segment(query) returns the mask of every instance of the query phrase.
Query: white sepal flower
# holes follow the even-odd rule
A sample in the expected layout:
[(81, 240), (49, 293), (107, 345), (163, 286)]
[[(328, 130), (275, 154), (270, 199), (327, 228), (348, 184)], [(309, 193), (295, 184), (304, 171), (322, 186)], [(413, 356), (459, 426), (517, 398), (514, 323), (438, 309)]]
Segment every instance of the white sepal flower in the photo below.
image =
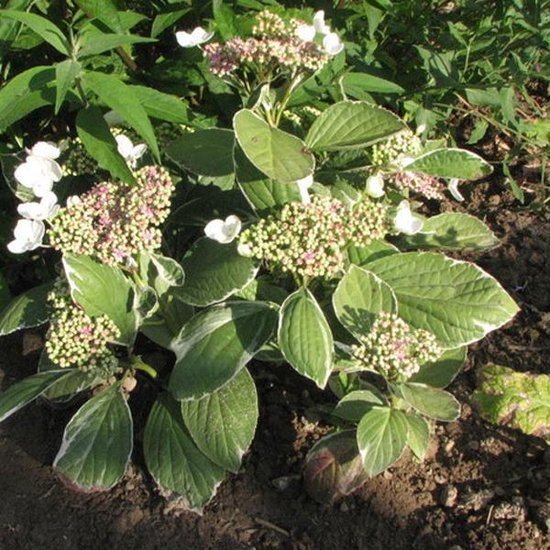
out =
[(66, 198), (66, 207), (68, 208), (74, 205), (80, 204), (82, 202), (80, 197), (77, 195), (72, 195)]
[(27, 219), (40, 221), (48, 219), (52, 217), (58, 212), (60, 207), (57, 203), (57, 196), (52, 191), (43, 196), (40, 202), (28, 202), (18, 205), (17, 210), (22, 217)]
[(336, 33), (330, 33), (323, 37), (323, 48), (326, 53), (332, 56), (339, 54), (344, 48), (344, 44)]
[(305, 24), (301, 24), (296, 27), (295, 33), (298, 38), (304, 42), (312, 42), (316, 35), (316, 30), (314, 26)]
[(311, 203), (310, 195), (308, 190), (314, 184), (313, 176), (309, 175), (297, 181), (296, 181), (300, 194), (301, 200), (303, 204), (307, 204)]
[(135, 145), (132, 142), (127, 136), (121, 134), (116, 136), (115, 137), (118, 151), (121, 155), (126, 161), (131, 168), (135, 168), (138, 159), (142, 157), (147, 150), (147, 146), (143, 143)]
[(237, 247), (238, 254), (244, 257), (251, 257), (252, 255), (252, 250), (249, 244), (239, 242), (238, 246)]
[(9, 251), (15, 254), (19, 254), (33, 250), (40, 246), (45, 233), (45, 227), (42, 221), (24, 219), (18, 221), (14, 230), (14, 235), (15, 239), (8, 244), (7, 247)]
[(204, 228), (205, 236), (222, 244), (227, 244), (231, 242), (239, 235), (242, 226), (241, 221), (236, 215), (230, 215), (225, 220), (219, 219), (211, 220)]
[(185, 48), (189, 48), (197, 46), (210, 40), (214, 36), (214, 32), (209, 32), (205, 31), (202, 27), (197, 27), (190, 33), (183, 31), (176, 32), (176, 38), (179, 45)]
[(313, 26), (316, 32), (320, 34), (327, 35), (331, 33), (330, 26), (325, 23), (324, 14), (324, 10), (319, 10), (314, 14), (313, 21)]
[(53, 160), (59, 158), (61, 151), (59, 147), (53, 142), (49, 142), (39, 141), (31, 148), (30, 153), (31, 156), (35, 156)]
[(413, 235), (417, 233), (422, 229), (423, 221), (419, 218), (412, 215), (408, 201), (404, 200), (400, 202), (397, 208), (397, 212), (393, 222), (396, 230), (407, 235)]
[(453, 198), (459, 202), (463, 202), (465, 200), (463, 196), (460, 192), (458, 188), (459, 180), (456, 178), (454, 178), (450, 180), (448, 184), (448, 188)]
[(378, 198), (382, 197), (385, 193), (384, 188), (384, 181), (383, 177), (379, 174), (375, 174), (368, 177), (366, 181), (365, 192), (370, 196), (374, 198)]
[(45, 157), (34, 155), (29, 155), (24, 163), (20, 164), (16, 169), (14, 175), (15, 179), (23, 186), (31, 189), (36, 196), (40, 198), (52, 190), (53, 184), (61, 179), (62, 173), (60, 166), (55, 160)]

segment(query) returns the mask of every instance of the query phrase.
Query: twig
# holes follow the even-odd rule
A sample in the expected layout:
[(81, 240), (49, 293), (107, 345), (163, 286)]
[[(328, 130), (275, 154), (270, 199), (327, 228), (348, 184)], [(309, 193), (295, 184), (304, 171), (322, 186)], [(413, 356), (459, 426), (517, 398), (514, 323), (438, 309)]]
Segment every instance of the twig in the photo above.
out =
[(290, 537), (290, 533), (289, 532), (274, 524), (266, 520), (264, 520), (260, 518), (255, 517), (254, 520), (255, 521), (259, 524), (263, 526), (271, 529), (284, 535), (288, 537)]

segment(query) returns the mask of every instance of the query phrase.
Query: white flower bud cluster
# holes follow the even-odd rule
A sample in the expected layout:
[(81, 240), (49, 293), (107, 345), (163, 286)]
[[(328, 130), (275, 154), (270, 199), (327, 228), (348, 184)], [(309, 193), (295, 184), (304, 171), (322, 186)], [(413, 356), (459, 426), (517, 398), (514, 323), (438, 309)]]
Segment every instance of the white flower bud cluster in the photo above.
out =
[(391, 382), (404, 381), (417, 372), (424, 363), (435, 361), (441, 355), (442, 351), (433, 334), (425, 330), (412, 328), (397, 315), (381, 311), (373, 324), (369, 333), (361, 339), (361, 344), (352, 347), (352, 354), (369, 369), (377, 372)]

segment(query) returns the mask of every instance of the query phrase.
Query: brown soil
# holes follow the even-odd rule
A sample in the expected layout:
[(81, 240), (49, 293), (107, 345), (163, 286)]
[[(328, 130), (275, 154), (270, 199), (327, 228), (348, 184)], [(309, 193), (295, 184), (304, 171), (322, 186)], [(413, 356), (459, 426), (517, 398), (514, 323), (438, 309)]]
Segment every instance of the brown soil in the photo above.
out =
[[(502, 239), (502, 247), (471, 257), (504, 284), (523, 309), (513, 322), (471, 348), (466, 370), (450, 388), (464, 404), (460, 421), (438, 426), (428, 458), (417, 465), (408, 454), (386, 473), (369, 481), (360, 491), (329, 508), (317, 504), (303, 492), (300, 475), (305, 453), (327, 428), (314, 421), (312, 405), (327, 398), (285, 367), (252, 366), (261, 400), (261, 419), (254, 442), (239, 473), (228, 477), (202, 517), (176, 509), (158, 495), (149, 476), (138, 466), (142, 461), (137, 450), (134, 465), (120, 484), (110, 493), (81, 494), (66, 486), (50, 467), (61, 439), (62, 430), (72, 411), (52, 410), (41, 404), (30, 405), (0, 426), (0, 549), (86, 549), (90, 548), (145, 549), (197, 548), (236, 549), (269, 548), (314, 549), (509, 549), (550, 548), (548, 529), (550, 522), (550, 453), (542, 440), (486, 424), (469, 405), (477, 367), (490, 361), (525, 371), (548, 372), (546, 359), (550, 348), (550, 227), (546, 215), (521, 208), (497, 182), (470, 185), (466, 210), (483, 218)], [(4, 386), (34, 371), (41, 344), (40, 333), (31, 332), (2, 339), (0, 343), (0, 382)]]

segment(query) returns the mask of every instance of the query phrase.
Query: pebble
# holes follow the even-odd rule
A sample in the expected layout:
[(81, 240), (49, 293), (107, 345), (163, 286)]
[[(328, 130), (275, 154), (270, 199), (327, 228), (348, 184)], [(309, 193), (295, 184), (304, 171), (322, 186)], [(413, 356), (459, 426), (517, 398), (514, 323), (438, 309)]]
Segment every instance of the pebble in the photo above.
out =
[(447, 485), (442, 488), (440, 495), (440, 503), (444, 506), (449, 508), (455, 506), (458, 498), (458, 492), (457, 488), (452, 485)]
[(512, 520), (521, 522), (525, 521), (527, 513), (524, 501), (522, 497), (515, 497), (509, 502), (503, 502), (494, 507), (493, 518), (497, 520)]
[(477, 451), (479, 450), (480, 446), (479, 442), (477, 441), (470, 441), (467, 445), (467, 446), (470, 450)]
[(455, 446), (455, 441), (451, 440), (447, 442), (444, 448), (444, 449), (446, 453), (450, 453)]
[(279, 491), (284, 491), (288, 489), (291, 485), (297, 482), (301, 477), (297, 475), (290, 475), (288, 476), (282, 476), (271, 480), (273, 487)]

